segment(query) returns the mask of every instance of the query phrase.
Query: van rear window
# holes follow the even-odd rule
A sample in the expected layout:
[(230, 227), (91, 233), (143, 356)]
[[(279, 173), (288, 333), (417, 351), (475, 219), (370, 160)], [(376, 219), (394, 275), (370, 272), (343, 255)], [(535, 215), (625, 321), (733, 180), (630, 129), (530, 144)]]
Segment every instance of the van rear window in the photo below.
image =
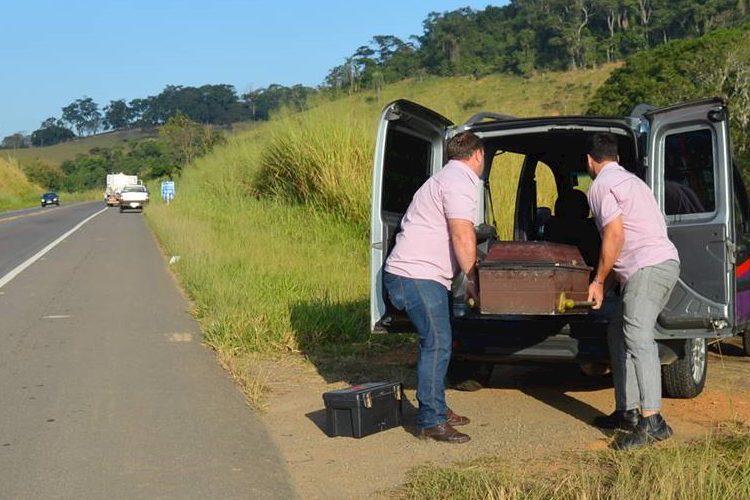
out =
[(432, 159), (432, 144), (429, 140), (423, 139), (394, 128), (389, 128), (386, 138), (385, 156), (384, 161), (382, 199), (382, 209), (389, 212), (404, 213), (408, 207), (416, 190), (429, 178)]
[(665, 185), (665, 214), (670, 215), (696, 213), (709, 213), (714, 211), (716, 207), (715, 178), (715, 164), (712, 132), (707, 129), (701, 129), (670, 134), (666, 137), (664, 165)]

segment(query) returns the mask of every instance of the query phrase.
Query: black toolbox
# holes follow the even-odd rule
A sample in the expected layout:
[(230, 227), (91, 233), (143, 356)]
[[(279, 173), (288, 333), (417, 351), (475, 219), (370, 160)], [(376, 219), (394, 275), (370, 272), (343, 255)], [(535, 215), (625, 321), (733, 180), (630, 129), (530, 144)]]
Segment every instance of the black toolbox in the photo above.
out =
[(401, 425), (403, 385), (399, 382), (377, 382), (358, 385), (343, 389), (324, 393), (323, 398), (326, 409), (326, 432), (330, 437), (345, 436), (358, 438)]

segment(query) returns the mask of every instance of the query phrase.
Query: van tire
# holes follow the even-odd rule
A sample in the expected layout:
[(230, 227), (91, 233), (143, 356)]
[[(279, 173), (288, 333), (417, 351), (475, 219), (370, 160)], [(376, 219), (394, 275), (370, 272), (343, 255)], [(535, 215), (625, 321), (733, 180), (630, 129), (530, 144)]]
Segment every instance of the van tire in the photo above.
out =
[(683, 355), (671, 364), (662, 367), (662, 383), (665, 396), (673, 398), (687, 399), (697, 397), (702, 391), (706, 381), (708, 358), (705, 338), (685, 339)]
[(457, 390), (469, 392), (477, 391), (487, 386), (491, 377), (494, 365), (490, 363), (461, 360), (457, 360), (452, 358), (448, 367), (447, 379), (451, 387)]

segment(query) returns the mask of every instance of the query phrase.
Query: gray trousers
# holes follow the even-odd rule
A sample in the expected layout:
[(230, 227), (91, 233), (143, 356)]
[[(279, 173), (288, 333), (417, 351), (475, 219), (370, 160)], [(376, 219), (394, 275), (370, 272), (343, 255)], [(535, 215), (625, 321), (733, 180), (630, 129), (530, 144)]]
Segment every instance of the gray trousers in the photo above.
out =
[(639, 408), (643, 411), (661, 411), (661, 369), (657, 345), (655, 341), (655, 327), (657, 318), (667, 302), (679, 276), (680, 270), (679, 263), (674, 260), (669, 260), (657, 265), (645, 267), (639, 270), (628, 279), (622, 290), (622, 297), (608, 329), (608, 341), (611, 359), (617, 410), (629, 410)]

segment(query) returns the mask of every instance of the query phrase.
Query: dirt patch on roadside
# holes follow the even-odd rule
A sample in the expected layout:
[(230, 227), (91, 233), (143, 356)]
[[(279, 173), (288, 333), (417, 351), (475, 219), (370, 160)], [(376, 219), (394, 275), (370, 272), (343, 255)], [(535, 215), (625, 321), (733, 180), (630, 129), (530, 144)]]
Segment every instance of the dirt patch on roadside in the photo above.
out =
[[(256, 366), (268, 374), (269, 392), (263, 417), (286, 462), (300, 497), (305, 499), (376, 498), (404, 483), (406, 472), (412, 467), (428, 464), (444, 464), (486, 456), (526, 459), (559, 456), (565, 452), (604, 449), (610, 444), (611, 437), (588, 424), (595, 416), (611, 412), (613, 405), (613, 392), (609, 377), (585, 377), (574, 364), (496, 365), (489, 387), (478, 392), (447, 391), (448, 402), (456, 412), (470, 417), (473, 421), (463, 429), (473, 438), (467, 445), (452, 445), (418, 440), (413, 434), (416, 411), (414, 368), (415, 352), (403, 349), (365, 361), (337, 362), (335, 371), (322, 362), (312, 363), (298, 359), (262, 363)], [(735, 344), (711, 350), (706, 390), (693, 400), (665, 400), (664, 414), (675, 431), (674, 443), (699, 438), (731, 420), (746, 423), (750, 420), (750, 358), (743, 357)], [(324, 432), (325, 418), (322, 393), (357, 383), (380, 380), (401, 380), (406, 384), (405, 426), (359, 439), (327, 437)]]

